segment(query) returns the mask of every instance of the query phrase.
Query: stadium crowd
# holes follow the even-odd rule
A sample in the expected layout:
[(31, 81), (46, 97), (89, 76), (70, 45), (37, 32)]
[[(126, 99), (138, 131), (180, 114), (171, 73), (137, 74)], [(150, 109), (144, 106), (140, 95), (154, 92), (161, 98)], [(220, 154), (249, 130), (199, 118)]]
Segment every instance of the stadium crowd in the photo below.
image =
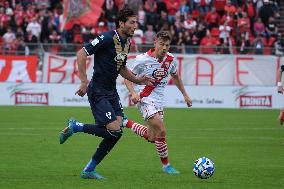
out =
[[(96, 26), (92, 26), (74, 25), (71, 30), (62, 30), (63, 1), (51, 0), (0, 0), (0, 33), (1, 53), (10, 54), (17, 51), (23, 54), (28, 54), (34, 47), (27, 44), (45, 43), (60, 44), (71, 43), (80, 44), (88, 42), (94, 38), (98, 33), (115, 28), (115, 18), (118, 11), (127, 4), (137, 12), (139, 25), (132, 40), (132, 50), (139, 50), (139, 44), (152, 46), (156, 32), (160, 30), (169, 30), (173, 37), (172, 43), (173, 47), (171, 51), (180, 53), (229, 54), (237, 53), (244, 54), (250, 53), (259, 54), (269, 54), (274, 53), (282, 56), (283, 43), (275, 20), (280, 16), (279, 10), (280, 4), (280, 0), (105, 0), (102, 13)], [(56, 45), (52, 45), (56, 48), (50, 51), (58, 51)]]

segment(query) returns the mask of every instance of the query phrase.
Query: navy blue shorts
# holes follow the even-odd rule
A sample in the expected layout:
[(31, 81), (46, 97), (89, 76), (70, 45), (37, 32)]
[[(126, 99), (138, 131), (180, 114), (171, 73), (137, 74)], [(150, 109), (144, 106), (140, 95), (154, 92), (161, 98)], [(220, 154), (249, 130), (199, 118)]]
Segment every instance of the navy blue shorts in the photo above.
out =
[(88, 100), (90, 104), (92, 112), (97, 124), (102, 125), (106, 125), (116, 120), (116, 116), (122, 116), (123, 114), (123, 109), (121, 104), (120, 101), (119, 95), (118, 95), (116, 90), (111, 91), (95, 92), (92, 88), (88, 88), (87, 94), (88, 96)]

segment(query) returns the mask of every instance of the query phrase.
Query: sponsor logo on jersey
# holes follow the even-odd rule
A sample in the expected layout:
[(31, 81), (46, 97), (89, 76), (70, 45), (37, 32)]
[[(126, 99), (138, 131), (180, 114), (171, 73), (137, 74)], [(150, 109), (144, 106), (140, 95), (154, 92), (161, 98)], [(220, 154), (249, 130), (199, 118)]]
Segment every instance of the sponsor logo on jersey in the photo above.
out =
[(127, 53), (123, 52), (119, 52), (121, 53), (118, 53), (116, 57), (113, 59), (117, 62), (124, 62), (125, 61), (127, 57)]
[(163, 68), (158, 68), (154, 70), (152, 74), (152, 76), (156, 79), (160, 80), (166, 77), (168, 74), (167, 70)]
[(96, 38), (91, 42), (92, 46), (95, 46), (100, 42), (98, 38)]

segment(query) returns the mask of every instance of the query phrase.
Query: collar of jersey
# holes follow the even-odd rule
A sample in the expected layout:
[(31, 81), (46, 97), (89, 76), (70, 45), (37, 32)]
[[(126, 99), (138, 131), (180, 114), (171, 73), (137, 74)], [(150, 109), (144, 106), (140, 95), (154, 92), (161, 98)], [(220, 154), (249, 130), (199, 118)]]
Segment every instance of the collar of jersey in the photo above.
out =
[(147, 51), (147, 55), (153, 58), (158, 62), (160, 63), (164, 62), (165, 58), (166, 60), (167, 55), (164, 57), (162, 61), (159, 61), (159, 59), (155, 57), (153, 53), (155, 49), (151, 49)]

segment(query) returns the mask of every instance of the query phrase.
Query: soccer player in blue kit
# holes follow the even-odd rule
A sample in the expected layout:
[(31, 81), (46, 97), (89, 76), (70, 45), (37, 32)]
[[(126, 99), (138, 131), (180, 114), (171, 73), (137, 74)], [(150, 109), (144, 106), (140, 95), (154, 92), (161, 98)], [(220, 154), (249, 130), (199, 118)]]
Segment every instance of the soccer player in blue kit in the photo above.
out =
[[(95, 171), (96, 167), (111, 150), (122, 136), (122, 132), (121, 127), (122, 123), (123, 111), (116, 88), (116, 80), (119, 74), (123, 77), (137, 84), (148, 85), (152, 85), (153, 79), (147, 76), (143, 76), (139, 77), (134, 75), (126, 66), (127, 55), (130, 48), (130, 42), (129, 38), (132, 37), (137, 26), (137, 19), (135, 14), (130, 8), (125, 8), (120, 10), (117, 16), (117, 29), (100, 34), (90, 43), (77, 52), (77, 62), (81, 84), (79, 88), (75, 93), (82, 97), (87, 93), (92, 112), (96, 122), (95, 124), (85, 124), (73, 119), (68, 119), (68, 125), (60, 132), (60, 144), (62, 144), (75, 133), (82, 132), (103, 138), (96, 151), (81, 173), (81, 177), (87, 179), (103, 179), (105, 178)], [(94, 55), (93, 77), (89, 83), (86, 74), (86, 60), (89, 55)]]

